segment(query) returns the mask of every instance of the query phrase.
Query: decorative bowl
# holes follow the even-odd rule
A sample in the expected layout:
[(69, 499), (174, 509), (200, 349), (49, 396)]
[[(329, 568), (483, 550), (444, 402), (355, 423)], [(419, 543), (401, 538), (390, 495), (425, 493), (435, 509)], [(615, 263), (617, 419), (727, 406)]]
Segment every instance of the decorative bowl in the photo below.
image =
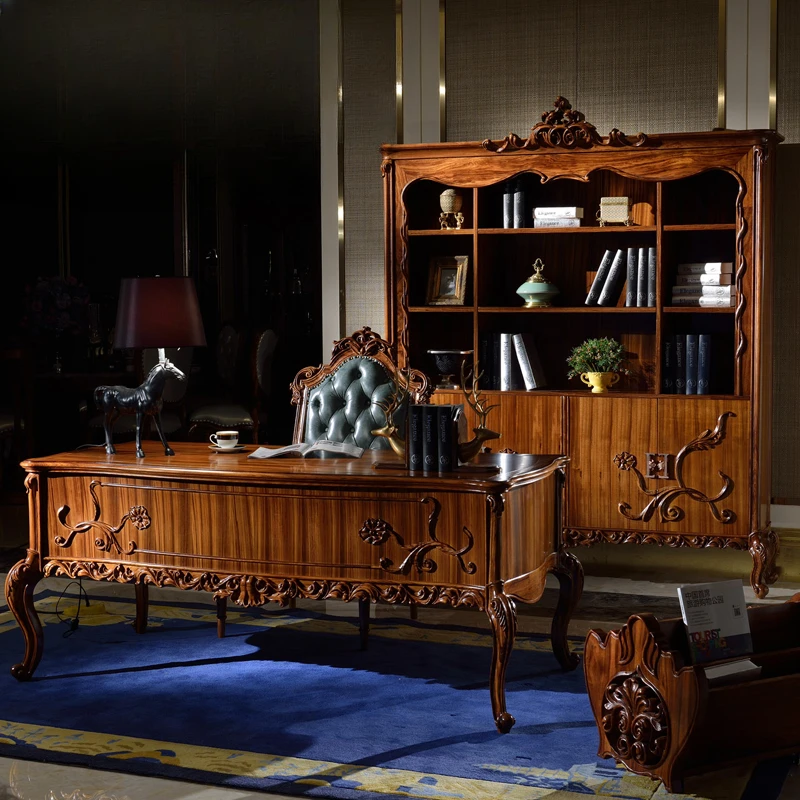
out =
[(473, 354), (473, 350), (428, 350), (427, 352), (432, 356), (437, 369), (440, 374), (436, 388), (445, 389), (461, 389), (460, 380), (462, 368), (469, 356)]

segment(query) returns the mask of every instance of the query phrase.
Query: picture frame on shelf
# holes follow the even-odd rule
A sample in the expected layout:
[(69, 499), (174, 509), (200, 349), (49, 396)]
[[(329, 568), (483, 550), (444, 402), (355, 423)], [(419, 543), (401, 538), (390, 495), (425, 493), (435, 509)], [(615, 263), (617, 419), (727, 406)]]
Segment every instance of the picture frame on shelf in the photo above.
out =
[(429, 268), (427, 298), (427, 305), (464, 305), (466, 292), (466, 283), (469, 257), (465, 255), (454, 256), (434, 257), (430, 259)]

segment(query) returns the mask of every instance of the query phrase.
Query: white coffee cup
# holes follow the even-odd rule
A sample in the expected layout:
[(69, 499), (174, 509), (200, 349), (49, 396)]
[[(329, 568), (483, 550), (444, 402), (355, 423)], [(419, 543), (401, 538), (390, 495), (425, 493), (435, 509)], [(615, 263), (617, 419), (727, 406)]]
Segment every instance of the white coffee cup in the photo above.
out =
[(238, 446), (239, 432), (235, 430), (227, 430), (225, 431), (218, 431), (209, 437), (212, 444), (222, 449), (231, 449)]

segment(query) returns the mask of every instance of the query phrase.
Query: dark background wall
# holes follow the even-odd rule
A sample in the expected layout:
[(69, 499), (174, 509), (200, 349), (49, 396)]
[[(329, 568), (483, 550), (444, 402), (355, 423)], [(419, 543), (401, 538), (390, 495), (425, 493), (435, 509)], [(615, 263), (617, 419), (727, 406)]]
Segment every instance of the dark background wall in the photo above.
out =
[[(93, 302), (100, 303), (105, 330), (113, 326), (120, 278), (137, 275), (190, 274), (197, 282), (209, 346), (197, 354), (197, 363), (211, 373), (214, 339), (221, 324), (229, 320), (251, 332), (266, 325), (277, 329), (285, 346), (279, 365), (280, 410), (288, 406), (288, 382), (298, 369), (321, 358), (319, 347), (319, 32), (316, 0), (3, 0), (0, 24), (0, 260), (9, 308), (1, 324), (4, 338), (22, 337), (37, 347), (38, 371), (48, 370), (50, 331), (33, 330), (27, 292), (39, 276), (61, 276), (81, 284)], [(85, 369), (82, 341), (64, 350), (68, 369)], [(291, 411), (283, 419), (291, 437)]]

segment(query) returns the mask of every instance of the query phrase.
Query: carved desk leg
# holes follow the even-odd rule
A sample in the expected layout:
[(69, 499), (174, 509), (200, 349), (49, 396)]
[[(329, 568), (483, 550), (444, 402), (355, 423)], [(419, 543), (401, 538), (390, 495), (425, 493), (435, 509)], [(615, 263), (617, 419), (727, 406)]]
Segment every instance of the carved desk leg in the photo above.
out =
[(368, 645), (370, 609), (370, 600), (365, 598), (358, 598), (360, 645), (361, 650), (366, 650)]
[(224, 638), (226, 630), (227, 608), (227, 595), (216, 595), (217, 625), (217, 632), (218, 638)]
[(769, 591), (768, 584), (774, 583), (778, 577), (778, 573), (775, 562), (779, 549), (779, 539), (775, 531), (771, 530), (751, 533), (749, 537), (749, 548), (753, 561), (753, 567), (751, 575), (751, 585), (756, 595), (760, 599), (765, 598)]
[(508, 733), (515, 723), (515, 718), (506, 710), (505, 691), (505, 682), (506, 670), (515, 639), (517, 624), (515, 605), (513, 599), (504, 594), (501, 582), (487, 586), (487, 601), (486, 608), (493, 634), (493, 649), (490, 673), (490, 691), (492, 708), (496, 726), (500, 733)]
[(17, 563), (9, 572), (6, 582), (6, 600), (23, 633), (25, 642), (25, 652), (23, 661), (12, 666), (11, 674), (20, 681), (25, 681), (31, 678), (41, 659), (43, 651), (43, 637), (41, 624), (34, 606), (33, 595), (35, 587), (42, 576), (39, 552), (28, 548), (26, 558)]
[(559, 580), (560, 591), (551, 626), (551, 642), (555, 656), (562, 668), (567, 671), (574, 670), (580, 662), (580, 658), (577, 654), (570, 652), (567, 638), (569, 622), (582, 594), (584, 582), (584, 572), (581, 564), (574, 555), (566, 551), (559, 551), (557, 565), (549, 571)]
[(144, 583), (134, 583), (135, 595), (135, 619), (133, 625), (135, 631), (139, 634), (145, 633), (148, 621), (149, 596), (148, 585)]

